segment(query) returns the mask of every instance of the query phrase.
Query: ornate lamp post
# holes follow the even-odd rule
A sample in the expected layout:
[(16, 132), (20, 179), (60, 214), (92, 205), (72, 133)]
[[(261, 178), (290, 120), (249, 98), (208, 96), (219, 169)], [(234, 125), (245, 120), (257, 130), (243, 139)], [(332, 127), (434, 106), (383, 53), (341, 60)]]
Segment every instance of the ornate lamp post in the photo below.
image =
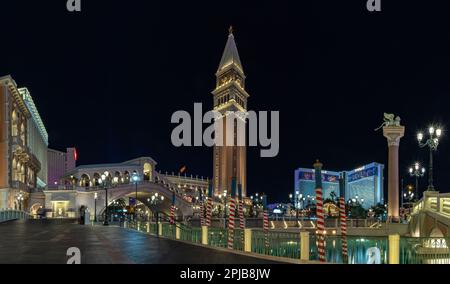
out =
[(19, 206), (19, 211), (23, 210), (22, 209), (22, 202), (23, 204), (24, 197), (22, 192), (20, 192), (17, 197), (18, 202)]
[(289, 199), (290, 197), (291, 202), (294, 206), (294, 207), (296, 214), (296, 220), (298, 220), (298, 216), (299, 214), (298, 210), (300, 206), (300, 200), (302, 197), (298, 190), (297, 192), (296, 190), (295, 195), (291, 194), (289, 194)]
[(418, 200), (419, 198), (419, 190), (418, 192), (419, 184), (419, 178), (424, 176), (425, 172), (425, 168), (420, 166), (419, 162), (416, 162), (413, 167), (410, 167), (409, 169), (409, 173), (411, 177), (415, 177), (415, 195)]
[(429, 150), (429, 160), (428, 181), (428, 186), (427, 190), (430, 191), (434, 191), (433, 178), (433, 151), (436, 151), (439, 144), (439, 139), (442, 134), (442, 130), (439, 128), (435, 129), (432, 125), (428, 130), (429, 134), (429, 138), (424, 142), (422, 142), (425, 135), (421, 132), (418, 133), (417, 136), (418, 141), (421, 148), (428, 146)]
[(97, 209), (96, 211), (97, 205), (97, 203), (98, 195), (96, 191), (94, 194), (94, 222), (97, 222)]
[(157, 194), (159, 193), (155, 193), (150, 197), (152, 198), (147, 199), (150, 205), (155, 207), (156, 219), (156, 235), (159, 236), (159, 213), (157, 208), (156, 207), (164, 201), (164, 196)]
[(139, 179), (139, 177), (137, 173), (135, 171), (132, 175), (132, 181), (134, 182), (135, 186), (135, 196), (134, 213), (134, 219), (137, 223), (137, 210), (138, 192), (137, 187)]
[(100, 181), (103, 186), (105, 190), (105, 215), (103, 224), (104, 226), (108, 226), (109, 225), (108, 220), (108, 186), (111, 186), (112, 182), (112, 179), (109, 173), (110, 172), (105, 171), (104, 174), (101, 175), (101, 179)]

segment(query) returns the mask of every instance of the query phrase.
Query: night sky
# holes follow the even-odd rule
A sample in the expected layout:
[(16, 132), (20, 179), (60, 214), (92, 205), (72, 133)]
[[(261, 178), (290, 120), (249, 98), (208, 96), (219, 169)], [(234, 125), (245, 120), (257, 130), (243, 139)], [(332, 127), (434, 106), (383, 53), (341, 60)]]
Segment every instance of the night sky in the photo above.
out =
[[(270, 201), (286, 199), (294, 184), (294, 168), (311, 167), (315, 159), (320, 159), (327, 170), (349, 170), (370, 162), (387, 163), (387, 143), (381, 132), (373, 132), (382, 122), (383, 112), (392, 112), (401, 117), (406, 130), (400, 149), (400, 172), (405, 178), (405, 184), (414, 181), (406, 175), (408, 167), (417, 160), (427, 163), (428, 151), (418, 147), (415, 138), (416, 132), (434, 122), (450, 129), (449, 97), (450, 93), (450, 19), (447, 8), (433, 1), (382, 0), (383, 12), (375, 14), (366, 11), (366, 0), (242, 1), (194, 1), (82, 0), (82, 13), (66, 12), (66, 0), (43, 1), (3, 0), (0, 21), (2, 29), (0, 75), (11, 74), (18, 84), (29, 88), (49, 133), (50, 147), (61, 150), (75, 145), (79, 153), (79, 164), (119, 162), (141, 156), (150, 156), (158, 162), (158, 170), (176, 172), (185, 164), (188, 174), (212, 176), (212, 149), (204, 147), (178, 148), (171, 145), (170, 137), (173, 126), (170, 122), (171, 114), (178, 109), (193, 112), (193, 102), (203, 102), (205, 110), (212, 108), (212, 91), (215, 86), (215, 74), (226, 42), (229, 26), (233, 25), (236, 42), (247, 78), (246, 89), (250, 95), (248, 107), (253, 110), (280, 110), (280, 152), (276, 158), (259, 158), (259, 148), (248, 149), (248, 192), (268, 192)], [(435, 184), (440, 191), (449, 192), (448, 176), (450, 148), (449, 133), (444, 131), (444, 136), (435, 157)]]

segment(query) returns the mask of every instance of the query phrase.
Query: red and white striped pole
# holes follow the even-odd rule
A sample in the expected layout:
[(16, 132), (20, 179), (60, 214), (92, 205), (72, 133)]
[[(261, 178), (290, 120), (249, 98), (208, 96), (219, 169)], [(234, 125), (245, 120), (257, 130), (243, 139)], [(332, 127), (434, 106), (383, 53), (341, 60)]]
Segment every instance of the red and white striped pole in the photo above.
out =
[(175, 206), (173, 205), (171, 205), (170, 212), (170, 224), (172, 224), (172, 226), (175, 222), (174, 218), (175, 210)]
[(211, 226), (211, 222), (212, 206), (212, 197), (209, 197), (207, 200), (206, 218), (206, 226)]
[(228, 233), (228, 249), (233, 249), (234, 247), (234, 235), (235, 221), (236, 201), (236, 179), (234, 178), (232, 179), (231, 190), (231, 194), (229, 200), (229, 212)]
[(267, 197), (264, 193), (263, 198), (263, 230), (265, 238), (265, 246), (267, 251), (269, 248), (270, 243), (269, 242), (269, 222), (268, 218), (267, 201)]
[(244, 213), (243, 209), (244, 205), (243, 199), (240, 199), (239, 202), (239, 211), (240, 225), (240, 229), (245, 229)]
[(239, 183), (238, 187), (239, 195), (239, 201), (238, 199), (239, 205), (238, 209), (240, 224), (240, 229), (243, 230), (245, 229), (245, 225), (244, 212), (244, 203), (242, 193), (242, 187)]
[(201, 191), (200, 196), (200, 218), (201, 226), (204, 226), (205, 224), (204, 215), (205, 211), (204, 213), (204, 207), (203, 194)]
[(266, 208), (263, 213), (263, 230), (265, 238), (265, 246), (267, 250), (269, 247), (269, 237), (268, 235), (269, 231), (269, 227), (268, 212)]
[(208, 196), (206, 204), (206, 226), (210, 227), (211, 226), (211, 222), (212, 206), (212, 185), (209, 185), (208, 190)]
[(346, 260), (348, 256), (347, 245), (347, 241), (346, 237), (347, 233), (346, 226), (346, 216), (345, 201), (344, 197), (340, 197), (340, 222), (342, 241), (342, 252), (344, 261)]
[(228, 249), (233, 249), (234, 241), (235, 215), (235, 198), (232, 197), (230, 198), (229, 211), (230, 209), (229, 214), (228, 233)]
[(175, 192), (172, 192), (172, 204), (170, 208), (170, 224), (175, 224)]
[(322, 192), (322, 188), (316, 188), (316, 207), (317, 223), (318, 235), (317, 233), (318, 241), (318, 247), (319, 261), (324, 262), (325, 262), (325, 243), (324, 239), (325, 231), (324, 220), (323, 203)]

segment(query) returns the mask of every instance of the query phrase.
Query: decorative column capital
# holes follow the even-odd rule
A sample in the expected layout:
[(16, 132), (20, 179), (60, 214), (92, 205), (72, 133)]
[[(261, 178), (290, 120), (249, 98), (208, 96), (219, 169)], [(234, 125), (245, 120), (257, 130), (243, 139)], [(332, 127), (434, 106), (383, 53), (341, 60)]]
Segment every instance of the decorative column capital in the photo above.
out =
[(384, 126), (383, 129), (383, 136), (387, 138), (389, 148), (391, 146), (399, 146), (400, 142), (400, 140), (404, 135), (405, 127), (403, 126)]

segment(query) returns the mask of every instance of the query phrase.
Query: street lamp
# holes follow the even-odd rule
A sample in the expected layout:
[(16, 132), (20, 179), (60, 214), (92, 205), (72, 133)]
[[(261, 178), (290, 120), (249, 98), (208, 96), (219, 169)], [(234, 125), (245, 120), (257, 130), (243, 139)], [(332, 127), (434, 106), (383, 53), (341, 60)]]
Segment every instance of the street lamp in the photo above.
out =
[(94, 222), (97, 222), (97, 209), (96, 211), (97, 205), (97, 203), (98, 195), (96, 191), (94, 194)]
[(100, 182), (103, 186), (105, 190), (105, 215), (103, 224), (104, 226), (108, 226), (109, 225), (108, 220), (108, 186), (110, 186), (112, 181), (111, 177), (108, 171), (105, 171), (101, 176)]
[(419, 178), (424, 176), (425, 172), (425, 168), (420, 166), (419, 162), (414, 163), (414, 167), (410, 167), (409, 169), (409, 173), (411, 177), (415, 177), (415, 194), (417, 199), (419, 199), (419, 194), (418, 190), (419, 186)]
[(23, 210), (22, 209), (22, 203), (24, 199), (24, 197), (22, 193), (20, 192), (17, 197), (17, 198), (19, 205), (19, 211)]
[(137, 208), (138, 192), (137, 187), (139, 179), (137, 172), (133, 172), (132, 176), (132, 180), (135, 184), (135, 196), (134, 213), (134, 221), (137, 222)]
[(424, 134), (420, 131), (417, 135), (417, 139), (420, 147), (422, 148), (428, 146), (429, 148), (429, 163), (428, 182), (428, 186), (427, 190), (430, 191), (434, 191), (433, 178), (433, 151), (436, 151), (439, 144), (439, 139), (442, 134), (442, 129), (438, 128), (436, 129), (432, 126), (428, 128), (429, 138), (424, 142), (422, 142), (424, 138)]
[(149, 200), (148, 198), (147, 200), (150, 204), (150, 205), (155, 207), (156, 219), (156, 226), (157, 232), (156, 230), (156, 235), (159, 236), (159, 213), (157, 207), (160, 204), (164, 201), (164, 196), (157, 194), (159, 193), (154, 193)]

